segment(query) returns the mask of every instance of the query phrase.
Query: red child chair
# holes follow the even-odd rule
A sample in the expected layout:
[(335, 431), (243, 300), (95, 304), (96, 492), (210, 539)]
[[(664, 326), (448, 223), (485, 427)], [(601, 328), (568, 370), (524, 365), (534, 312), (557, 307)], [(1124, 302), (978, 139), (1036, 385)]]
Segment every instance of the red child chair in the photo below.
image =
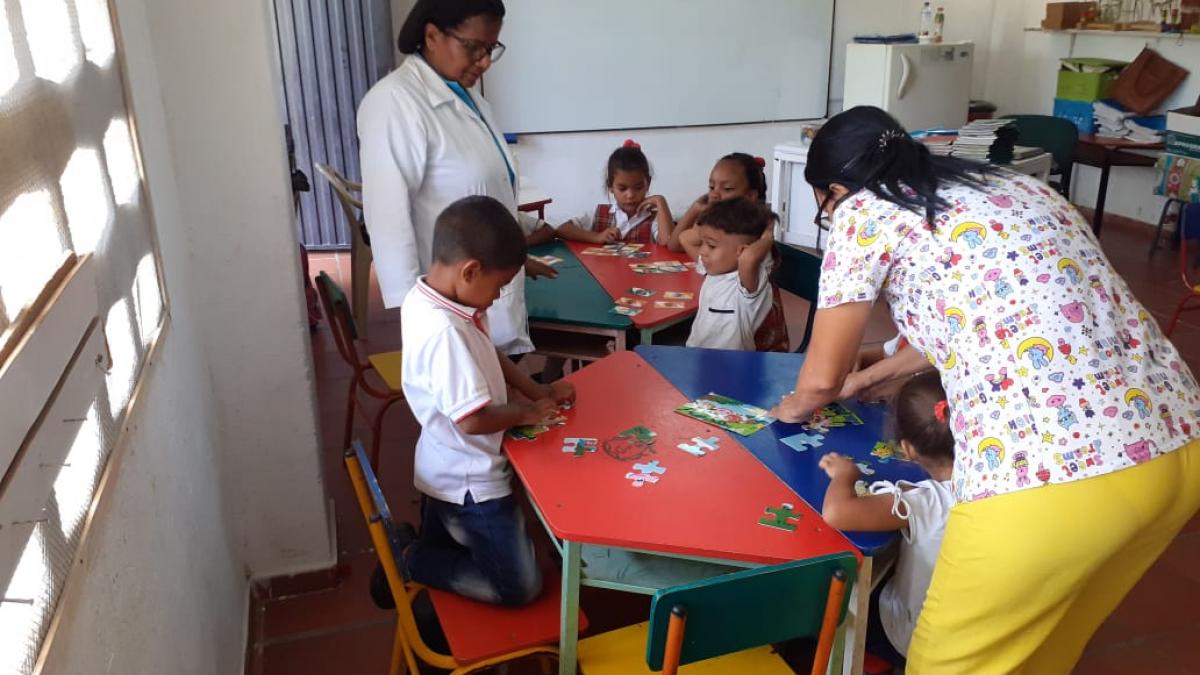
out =
[(1170, 321), (1166, 330), (1166, 336), (1170, 336), (1183, 312), (1200, 309), (1200, 305), (1188, 307), (1190, 303), (1200, 297), (1200, 278), (1191, 276), (1191, 269), (1194, 265), (1189, 259), (1189, 252), (1196, 252), (1189, 246), (1189, 242), (1195, 243), (1200, 241), (1200, 223), (1191, 223), (1196, 219), (1198, 208), (1194, 205), (1185, 205), (1180, 211), (1178, 225), (1181, 234), (1179, 250), (1180, 273), (1186, 292), (1178, 304), (1177, 308)]

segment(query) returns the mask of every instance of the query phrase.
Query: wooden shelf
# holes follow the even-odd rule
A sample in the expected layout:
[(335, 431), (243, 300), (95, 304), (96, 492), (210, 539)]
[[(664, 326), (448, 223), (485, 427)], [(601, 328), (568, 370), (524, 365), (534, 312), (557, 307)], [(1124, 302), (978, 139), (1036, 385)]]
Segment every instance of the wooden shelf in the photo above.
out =
[(1150, 38), (1162, 40), (1200, 40), (1200, 34), (1194, 33), (1170, 33), (1143, 31), (1126, 31), (1104, 30), (1075, 29), (1049, 30), (1035, 27), (1025, 28), (1025, 32), (1040, 32), (1050, 34), (1088, 35), (1103, 36), (1119, 36), (1145, 39)]

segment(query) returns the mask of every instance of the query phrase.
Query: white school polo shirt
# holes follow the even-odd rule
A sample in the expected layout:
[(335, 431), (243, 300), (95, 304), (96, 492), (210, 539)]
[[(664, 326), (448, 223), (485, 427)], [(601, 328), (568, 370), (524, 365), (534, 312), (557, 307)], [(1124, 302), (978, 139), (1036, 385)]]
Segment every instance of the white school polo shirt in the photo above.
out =
[(497, 351), (488, 335), (485, 313), (449, 300), (430, 287), (422, 276), (408, 293), (402, 305), (401, 320), (403, 345), (402, 364), (402, 386), (409, 406), (422, 428), (416, 447), (414, 463), (414, 484), (422, 493), (443, 501), (462, 504), (468, 491), (478, 503), (511, 494), (509, 464), (501, 451), (503, 432), (474, 435), (464, 433), (457, 423), (488, 405), (498, 405), (507, 403), (507, 390)]
[[(737, 270), (717, 275), (706, 275), (699, 297), (698, 308), (686, 346), (702, 348), (755, 351), (755, 333), (765, 320), (771, 309), (773, 300), (769, 280), (771, 262), (769, 256), (760, 267), (757, 288), (751, 293), (742, 286)], [(705, 274), (703, 262), (697, 261), (697, 272)]]

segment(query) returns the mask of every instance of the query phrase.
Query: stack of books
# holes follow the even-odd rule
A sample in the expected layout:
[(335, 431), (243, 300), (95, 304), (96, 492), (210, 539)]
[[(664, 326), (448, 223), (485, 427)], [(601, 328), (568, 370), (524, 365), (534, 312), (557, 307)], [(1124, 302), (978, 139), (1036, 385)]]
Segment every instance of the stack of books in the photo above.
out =
[(1095, 134), (1100, 137), (1122, 139), (1137, 143), (1158, 143), (1162, 141), (1162, 131), (1160, 125), (1159, 116), (1138, 117), (1111, 101), (1098, 101), (1093, 104), (1093, 114), (1096, 124)]
[(988, 161), (999, 164), (1007, 164), (1013, 160), (1017, 131), (1011, 119), (980, 119), (969, 123), (961, 128), (950, 152), (952, 156), (978, 161)]

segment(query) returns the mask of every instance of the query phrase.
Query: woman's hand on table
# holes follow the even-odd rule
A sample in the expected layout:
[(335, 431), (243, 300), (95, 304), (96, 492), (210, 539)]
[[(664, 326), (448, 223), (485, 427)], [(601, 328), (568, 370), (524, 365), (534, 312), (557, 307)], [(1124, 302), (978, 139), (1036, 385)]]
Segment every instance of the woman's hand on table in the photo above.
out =
[(858, 466), (849, 458), (834, 452), (830, 452), (821, 457), (818, 465), (832, 481), (843, 481), (853, 483), (861, 477), (861, 472)]
[(792, 393), (784, 397), (770, 412), (770, 416), (784, 422), (796, 423), (805, 422), (811, 418), (814, 411), (804, 404), (796, 394)]
[(531, 279), (536, 279), (541, 277), (556, 278), (559, 274), (551, 266), (532, 258), (527, 258), (525, 265), (525, 269), (527, 276)]

